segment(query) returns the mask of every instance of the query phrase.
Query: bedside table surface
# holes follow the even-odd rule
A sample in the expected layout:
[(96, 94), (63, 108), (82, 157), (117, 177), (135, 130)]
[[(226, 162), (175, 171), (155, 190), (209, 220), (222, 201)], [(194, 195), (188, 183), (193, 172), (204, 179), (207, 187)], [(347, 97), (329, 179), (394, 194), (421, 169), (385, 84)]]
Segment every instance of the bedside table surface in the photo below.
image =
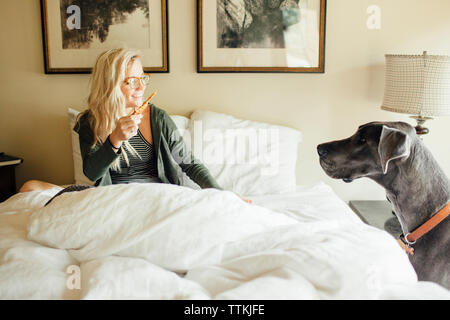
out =
[(23, 159), (21, 158), (5, 154), (4, 152), (0, 152), (0, 167), (12, 165), (17, 165), (23, 162)]
[(368, 224), (384, 230), (385, 221), (395, 216), (392, 212), (392, 205), (388, 201), (384, 200), (359, 200), (357, 201), (350, 201), (349, 205), (354, 212), (366, 223)]
[(0, 152), (0, 202), (4, 201), (14, 194), (16, 193), (15, 167), (24, 161), (22, 160), (24, 159), (5, 154), (4, 152)]

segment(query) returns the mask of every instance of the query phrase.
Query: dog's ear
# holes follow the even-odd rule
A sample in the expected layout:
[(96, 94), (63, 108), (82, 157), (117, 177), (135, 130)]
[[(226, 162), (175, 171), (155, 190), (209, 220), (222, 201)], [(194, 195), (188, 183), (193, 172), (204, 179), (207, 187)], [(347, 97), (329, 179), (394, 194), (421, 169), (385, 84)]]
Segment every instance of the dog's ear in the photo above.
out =
[(410, 139), (407, 134), (397, 129), (388, 127), (383, 125), (382, 129), (379, 143), (378, 148), (378, 152), (380, 157), (382, 169), (384, 174), (386, 174), (388, 169), (389, 162), (392, 160), (410, 156)]

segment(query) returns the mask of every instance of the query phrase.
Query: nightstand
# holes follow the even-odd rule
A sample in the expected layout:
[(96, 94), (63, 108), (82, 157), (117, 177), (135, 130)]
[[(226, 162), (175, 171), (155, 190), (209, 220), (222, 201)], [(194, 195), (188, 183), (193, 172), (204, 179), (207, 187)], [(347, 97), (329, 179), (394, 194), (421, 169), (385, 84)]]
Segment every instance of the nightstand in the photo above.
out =
[(395, 216), (392, 212), (392, 205), (388, 201), (382, 200), (372, 200), (366, 201), (360, 200), (362, 201), (350, 201), (349, 204), (350, 208), (355, 212), (362, 221), (370, 225), (386, 231), (388, 232), (396, 238), (398, 238), (402, 232), (400, 224)]
[(15, 168), (19, 164), (23, 162), (23, 159), (7, 155), (2, 152), (0, 155), (0, 202), (4, 201), (16, 193)]

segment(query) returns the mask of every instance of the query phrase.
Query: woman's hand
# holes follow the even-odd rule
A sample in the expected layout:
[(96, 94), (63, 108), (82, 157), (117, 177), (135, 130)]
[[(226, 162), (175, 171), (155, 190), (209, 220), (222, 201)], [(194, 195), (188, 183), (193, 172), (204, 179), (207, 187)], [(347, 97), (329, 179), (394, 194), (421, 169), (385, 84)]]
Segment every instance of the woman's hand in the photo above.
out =
[(119, 148), (123, 142), (128, 140), (132, 137), (137, 134), (137, 131), (143, 115), (138, 113), (137, 115), (131, 115), (120, 118), (117, 122), (115, 128), (112, 132), (109, 137), (111, 143), (115, 148)]

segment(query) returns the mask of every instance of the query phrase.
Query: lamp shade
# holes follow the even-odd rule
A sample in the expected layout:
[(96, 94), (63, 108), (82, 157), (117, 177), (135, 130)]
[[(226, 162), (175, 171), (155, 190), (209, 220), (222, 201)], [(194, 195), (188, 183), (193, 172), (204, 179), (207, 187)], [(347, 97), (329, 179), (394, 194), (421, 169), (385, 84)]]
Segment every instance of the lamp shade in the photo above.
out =
[(421, 116), (425, 117), (444, 116), (450, 115), (450, 56), (427, 55), (425, 51), (423, 55), (385, 55), (386, 60), (385, 73), (385, 86), (383, 103), (381, 107), (384, 110)]

